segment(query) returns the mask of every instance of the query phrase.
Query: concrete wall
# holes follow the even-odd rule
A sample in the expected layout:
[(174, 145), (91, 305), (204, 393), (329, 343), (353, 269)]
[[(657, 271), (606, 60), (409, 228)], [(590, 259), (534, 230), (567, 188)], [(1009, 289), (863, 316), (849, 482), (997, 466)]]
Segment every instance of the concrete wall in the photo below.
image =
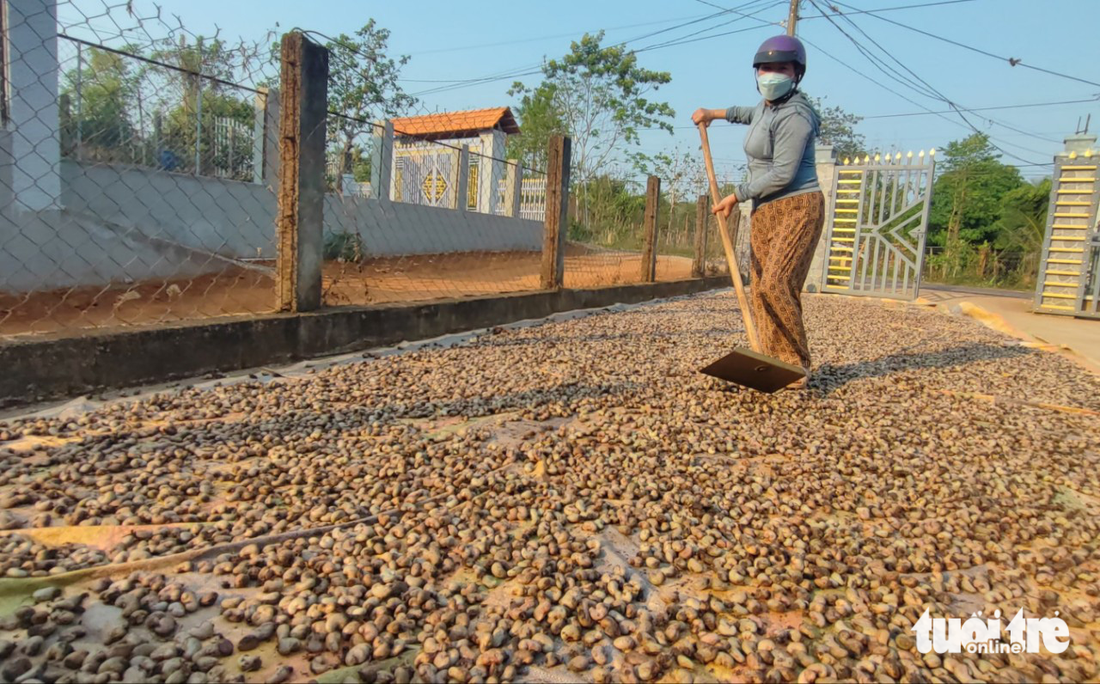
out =
[(194, 249), (167, 239), (148, 236), (138, 229), (129, 228), (94, 217), (62, 209), (18, 213), (14, 220), (4, 216), (0, 222), (0, 291), (15, 293), (66, 288), (77, 286), (186, 278), (212, 272), (220, 272), (236, 263), (212, 253)]
[[(67, 160), (61, 162), (61, 210), (52, 209), (35, 212), (0, 212), (0, 290), (18, 292), (151, 279), (183, 278), (226, 269), (228, 259), (275, 258), (275, 195), (269, 186), (131, 167), (80, 163)], [(327, 195), (324, 207), (325, 233), (358, 232), (369, 255), (388, 256), (450, 252), (540, 250), (543, 228), (541, 222), (362, 198)]]
[(74, 213), (98, 218), (139, 232), (147, 236), (165, 239), (193, 249), (236, 258), (260, 257), (274, 258), (275, 195), (270, 188), (262, 185), (131, 167), (100, 164), (84, 164), (66, 160), (62, 164), (62, 201), (66, 209)]
[(359, 232), (368, 254), (385, 256), (478, 251), (533, 251), (541, 249), (543, 229), (542, 222), (479, 213), (351, 196), (327, 195), (324, 212), (326, 233), (343, 232)]

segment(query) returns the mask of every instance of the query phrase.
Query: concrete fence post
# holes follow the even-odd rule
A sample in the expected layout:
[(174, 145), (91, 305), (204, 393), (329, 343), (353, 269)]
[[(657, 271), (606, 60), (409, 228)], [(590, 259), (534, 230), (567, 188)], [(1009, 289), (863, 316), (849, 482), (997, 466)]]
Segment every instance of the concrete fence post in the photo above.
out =
[(259, 91), (254, 97), (252, 156), (252, 183), (262, 184), (264, 179), (264, 152), (265, 130), (265, 120), (267, 109), (268, 89), (259, 87)]
[(281, 104), (280, 93), (277, 88), (270, 88), (264, 98), (262, 153), (262, 183), (273, 190), (277, 190), (279, 175), (280, 151), (280, 140), (279, 129), (281, 118)]
[[(29, 212), (52, 211), (61, 208), (60, 148), (58, 94), (58, 43), (57, 2), (53, 0), (22, 0), (2, 4), (5, 25), (3, 36), (7, 89), (2, 95), (9, 100), (8, 112), (9, 148), (6, 155), (19, 163), (6, 162), (0, 173), (10, 174), (10, 189), (14, 197), (10, 209)], [(81, 155), (82, 92), (80, 82), (82, 68), (77, 68), (76, 117), (76, 155)], [(82, 51), (78, 43), (78, 59), (83, 67)], [(9, 210), (5, 205), (0, 211)]]
[(506, 215), (518, 219), (521, 215), (522, 186), (523, 178), (522, 168), (517, 160), (510, 160), (506, 166), (505, 199), (504, 203)]
[(641, 282), (648, 283), (655, 282), (658, 221), (658, 209), (660, 193), (660, 179), (655, 176), (649, 176), (647, 180), (646, 200), (644, 216), (644, 237), (641, 268)]
[(571, 158), (571, 138), (556, 135), (549, 142), (542, 264), (540, 282), (542, 289), (557, 289), (562, 287), (564, 282), (564, 262), (566, 242), (568, 230), (568, 206)]
[(691, 271), (691, 277), (696, 278), (704, 277), (705, 272), (705, 260), (707, 237), (709, 198), (706, 194), (702, 194), (697, 198), (696, 209), (696, 217), (694, 239), (694, 250)]
[(285, 34), (282, 38), (279, 189), (278, 193), (276, 283), (278, 310), (291, 312), (308, 311), (321, 306), (323, 254), (323, 208), (325, 188), (325, 144), (327, 111), (328, 51), (297, 32)]
[(467, 211), (469, 206), (468, 196), (469, 194), (469, 182), (470, 156), (469, 145), (462, 145), (458, 155), (458, 161), (455, 204), (454, 208), (460, 211)]
[(373, 136), (371, 174), (371, 193), (377, 199), (388, 203), (395, 194), (400, 201), (400, 189), (395, 190), (391, 188), (393, 173), (394, 129), (392, 120), (387, 120), (372, 128)]
[(828, 251), (827, 238), (830, 222), (832, 221), (834, 200), (833, 193), (833, 187), (836, 171), (836, 154), (832, 145), (824, 144), (818, 144), (815, 149), (816, 169), (818, 181), (825, 198), (825, 222), (820, 239), (815, 249), (809, 273), (804, 286), (804, 290), (811, 293), (822, 292), (825, 284), (824, 271)]

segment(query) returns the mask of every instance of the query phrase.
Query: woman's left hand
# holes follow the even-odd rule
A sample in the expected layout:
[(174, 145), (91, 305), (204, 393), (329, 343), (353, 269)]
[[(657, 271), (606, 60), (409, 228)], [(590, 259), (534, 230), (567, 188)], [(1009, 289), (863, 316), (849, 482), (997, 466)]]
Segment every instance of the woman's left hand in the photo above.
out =
[(735, 194), (730, 194), (724, 198), (716, 205), (712, 208), (712, 213), (716, 215), (720, 215), (725, 218), (729, 217), (734, 207), (738, 201)]

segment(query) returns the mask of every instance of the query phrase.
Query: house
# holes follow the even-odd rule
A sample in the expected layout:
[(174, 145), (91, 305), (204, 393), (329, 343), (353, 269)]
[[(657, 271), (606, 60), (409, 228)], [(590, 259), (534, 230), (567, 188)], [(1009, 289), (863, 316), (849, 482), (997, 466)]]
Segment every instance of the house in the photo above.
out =
[(508, 176), (508, 164), (505, 160), (507, 136), (520, 133), (520, 129), (508, 106), (394, 119), (393, 171), (391, 175), (391, 199), (395, 201), (450, 208), (460, 208), (455, 195), (459, 185), (459, 161), (464, 145), (469, 151), (467, 190), (461, 208), (484, 213), (497, 213), (497, 208), (503, 200), (505, 180)]

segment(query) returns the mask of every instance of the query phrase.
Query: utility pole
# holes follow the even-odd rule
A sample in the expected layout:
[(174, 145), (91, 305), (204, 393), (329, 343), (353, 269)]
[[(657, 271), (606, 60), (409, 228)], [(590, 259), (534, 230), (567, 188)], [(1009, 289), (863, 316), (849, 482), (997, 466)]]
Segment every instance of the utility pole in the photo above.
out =
[(792, 36), (796, 36), (796, 29), (799, 13), (799, 8), (800, 0), (790, 0), (790, 6), (789, 15), (787, 23), (787, 35)]

